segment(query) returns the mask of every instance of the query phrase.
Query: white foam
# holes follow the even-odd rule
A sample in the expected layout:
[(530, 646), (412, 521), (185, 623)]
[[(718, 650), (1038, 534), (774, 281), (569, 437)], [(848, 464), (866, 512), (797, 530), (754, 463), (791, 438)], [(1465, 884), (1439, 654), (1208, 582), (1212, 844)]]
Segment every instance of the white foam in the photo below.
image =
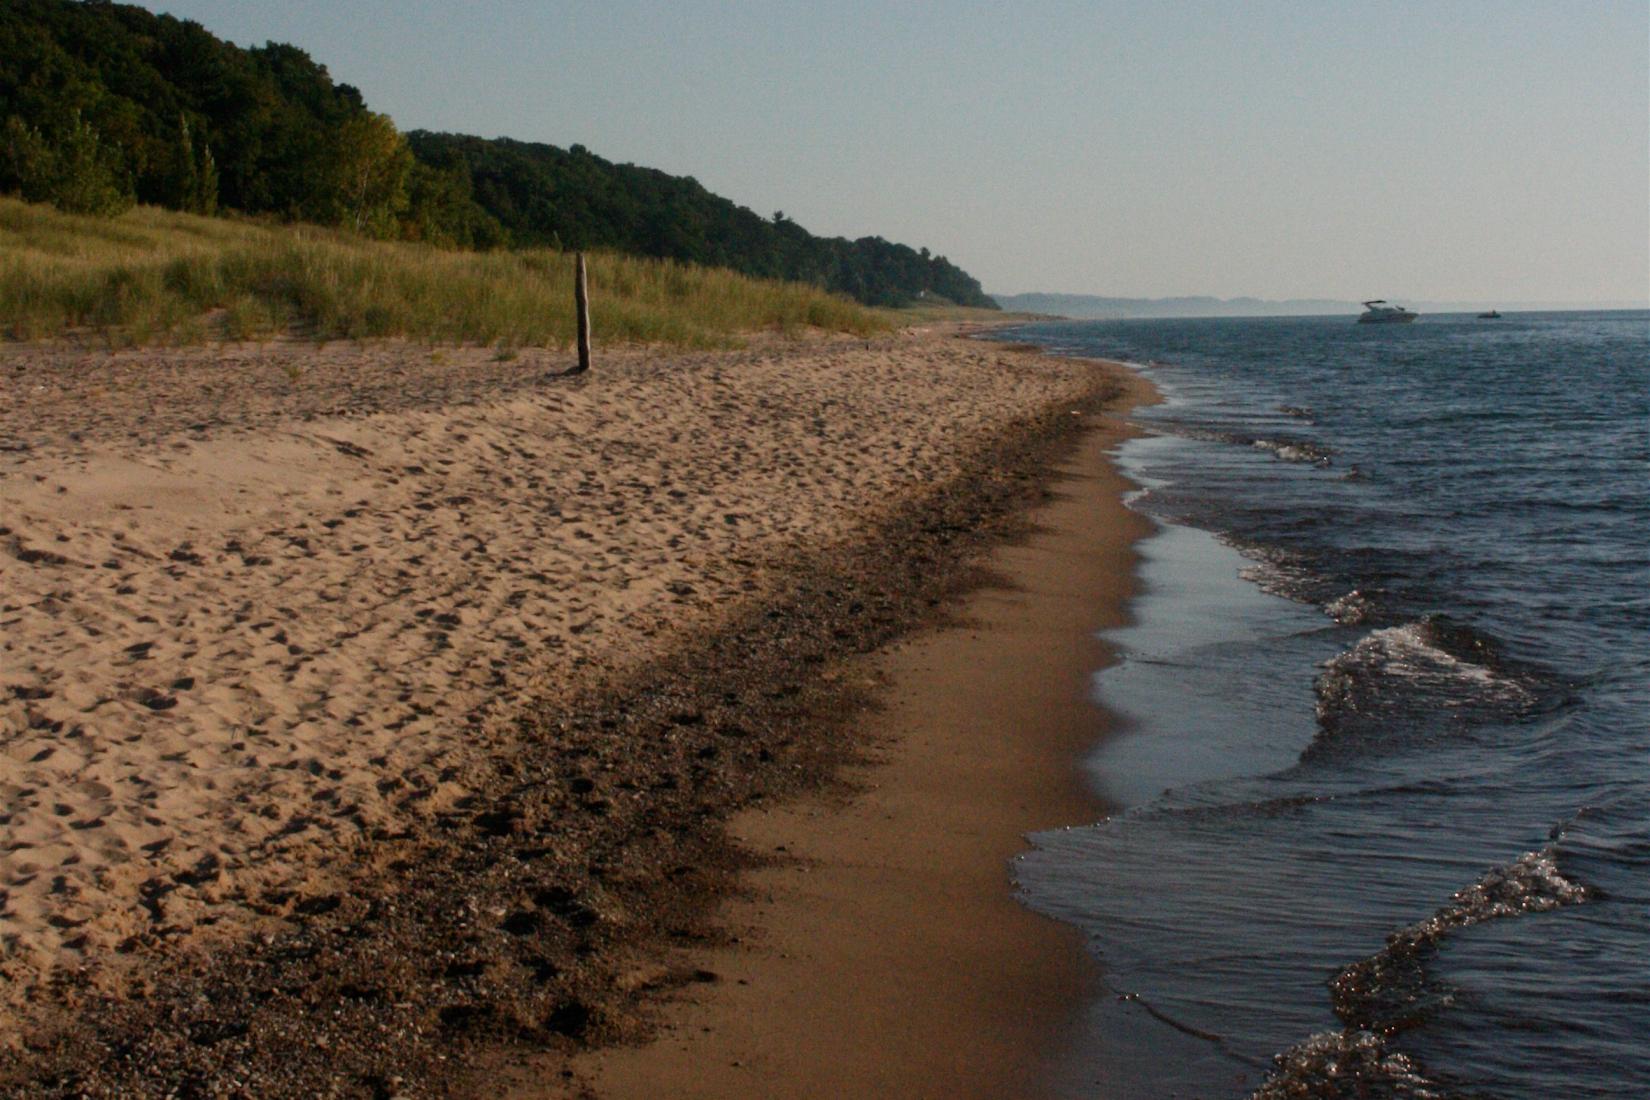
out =
[(1413, 1011), (1413, 993), (1405, 993), (1418, 981), (1425, 950), (1451, 930), (1498, 918), (1549, 910), (1586, 901), (1590, 891), (1559, 873), (1552, 847), (1526, 853), (1507, 864), (1490, 870), (1476, 883), (1455, 893), (1438, 912), (1391, 935), (1384, 950), (1343, 970), (1331, 983), (1339, 1016), (1365, 1026), (1315, 1034), (1274, 1058), (1277, 1069), (1253, 1095), (1253, 1100), (1277, 1100), (1300, 1096), (1351, 1095), (1347, 1087), (1376, 1095), (1420, 1099), (1446, 1096), (1408, 1057), (1389, 1050), (1381, 1033), (1367, 1029), (1381, 1026), (1392, 1008), (1381, 1008), (1395, 988), (1400, 1012)]
[(1590, 895), (1586, 887), (1564, 876), (1558, 869), (1554, 850), (1550, 848), (1528, 852), (1509, 864), (1492, 869), (1477, 883), (1454, 894), (1449, 905), (1424, 924), (1439, 922), (1438, 931), (1500, 917), (1545, 911), (1586, 901)]
[(1325, 604), (1324, 611), (1328, 616), (1343, 625), (1357, 625), (1367, 620), (1373, 610), (1371, 601), (1362, 591), (1355, 589)]
[(1309, 441), (1257, 438), (1252, 441), (1252, 446), (1269, 451), (1285, 461), (1327, 466), (1331, 463), (1332, 452), (1326, 447)]
[(1530, 692), (1521, 685), (1500, 675), (1487, 666), (1458, 658), (1429, 641), (1426, 623), (1415, 622), (1371, 631), (1349, 650), (1326, 662), (1325, 669), (1331, 674), (1352, 675), (1372, 673), (1401, 678), (1422, 686), (1445, 689), (1465, 684), (1515, 702), (1528, 701)]
[(1428, 1100), (1440, 1100), (1447, 1095), (1439, 1085), (1425, 1077), (1409, 1057), (1389, 1050), (1381, 1036), (1365, 1030), (1317, 1033), (1274, 1058), (1277, 1069), (1252, 1095), (1252, 1100), (1285, 1100), (1301, 1096), (1359, 1095), (1365, 1086), (1379, 1086), (1374, 1095)]
[(1315, 571), (1302, 564), (1300, 556), (1282, 549), (1253, 544), (1229, 535), (1220, 535), (1219, 539), (1255, 564), (1239, 569), (1240, 578), (1253, 584), (1269, 594), (1301, 602), (1315, 602), (1308, 594), (1321, 586), (1320, 577)]

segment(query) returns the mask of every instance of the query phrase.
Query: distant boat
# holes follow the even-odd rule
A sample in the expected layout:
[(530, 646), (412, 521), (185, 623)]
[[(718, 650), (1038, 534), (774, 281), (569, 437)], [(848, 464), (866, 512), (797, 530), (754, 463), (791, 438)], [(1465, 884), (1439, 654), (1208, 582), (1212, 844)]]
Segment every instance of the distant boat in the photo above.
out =
[(1413, 322), (1418, 314), (1403, 307), (1388, 304), (1385, 300), (1372, 300), (1361, 303), (1366, 307), (1366, 311), (1356, 319), (1359, 324), (1396, 324)]
[(1503, 316), (1497, 311), (1493, 309), (1492, 310), (1478, 314), (1478, 319), (1499, 319)]

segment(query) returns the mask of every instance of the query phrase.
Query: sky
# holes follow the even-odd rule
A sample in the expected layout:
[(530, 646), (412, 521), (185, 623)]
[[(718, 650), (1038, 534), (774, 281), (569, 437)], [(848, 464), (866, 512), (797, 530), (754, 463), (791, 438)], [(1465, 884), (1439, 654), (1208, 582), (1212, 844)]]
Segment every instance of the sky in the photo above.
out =
[(600, 156), (693, 176), (711, 190), (766, 215), (780, 210), (815, 234), (884, 237), (946, 255), (996, 293), (1043, 291), (1143, 297), (1189, 295), (1578, 303), (1650, 300), (1650, 3), (1640, 0), (1345, 2), (1338, 0), (1175, 0), (822, 2), (466, 0), (156, 0), (143, 6), (189, 19), (242, 46), (286, 41), (305, 50), (400, 126), (585, 146)]

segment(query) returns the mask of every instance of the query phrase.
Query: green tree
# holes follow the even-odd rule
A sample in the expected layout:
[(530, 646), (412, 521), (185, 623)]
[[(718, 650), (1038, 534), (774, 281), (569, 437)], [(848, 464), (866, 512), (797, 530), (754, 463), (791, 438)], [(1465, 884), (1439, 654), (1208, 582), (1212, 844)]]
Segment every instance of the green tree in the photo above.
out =
[(130, 209), (134, 202), (130, 178), (118, 149), (101, 141), (95, 128), (81, 118), (77, 110), (63, 131), (58, 135), (55, 176), (50, 201), (61, 209), (73, 213), (114, 216)]
[(195, 177), (195, 189), (192, 209), (197, 213), (208, 215), (215, 213), (218, 207), (219, 179), (216, 163), (209, 145), (202, 141)]
[(55, 154), (36, 127), (28, 124), (20, 117), (13, 115), (8, 117), (0, 134), (0, 191), (17, 194), (30, 201), (48, 202), (51, 183), (55, 170)]
[(402, 234), (406, 239), (423, 241), (443, 247), (491, 249), (508, 243), (508, 235), (496, 219), (475, 204), (470, 176), (462, 164), (454, 163), (439, 167), (415, 160), (408, 177), (408, 207), (402, 219)]
[(48, 202), (69, 213), (116, 216), (134, 205), (130, 178), (119, 149), (101, 140), (96, 129), (75, 110), (50, 137), (15, 116), (8, 118), (0, 143), (0, 184), (31, 201)]
[(398, 234), (400, 216), (408, 209), (408, 177), (414, 161), (404, 139), (386, 115), (364, 111), (344, 121), (332, 138), (332, 155), (329, 160), (328, 200), (333, 208), (332, 220), (363, 233), (382, 238)]
[(218, 181), (216, 167), (210, 148), (204, 141), (197, 140), (186, 116), (180, 112), (177, 131), (170, 153), (170, 165), (162, 198), (163, 205), (193, 213), (210, 214), (216, 210), (218, 195)]

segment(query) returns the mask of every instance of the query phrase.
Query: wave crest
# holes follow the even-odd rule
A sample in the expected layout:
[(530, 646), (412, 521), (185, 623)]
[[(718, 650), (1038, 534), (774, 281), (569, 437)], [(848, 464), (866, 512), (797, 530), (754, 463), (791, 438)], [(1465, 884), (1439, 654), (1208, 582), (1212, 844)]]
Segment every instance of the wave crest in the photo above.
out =
[[(1450, 736), (1460, 718), (1513, 718), (1528, 712), (1538, 699), (1523, 670), (1513, 668), (1503, 657), (1495, 639), (1441, 615), (1371, 631), (1350, 648), (1324, 663), (1314, 685), (1319, 734), (1302, 759), (1338, 753), (1366, 751), (1429, 743)], [(1368, 617), (1370, 605), (1354, 600), (1337, 608), (1343, 614)], [(1335, 604), (1328, 611), (1340, 621)]]
[(1553, 845), (1487, 871), (1477, 883), (1456, 892), (1447, 904), (1426, 919), (1393, 933), (1382, 950), (1343, 969), (1330, 983), (1333, 1009), (1346, 1027), (1340, 1032), (1317, 1033), (1274, 1058), (1276, 1069), (1253, 1095), (1256, 1100), (1282, 1100), (1286, 1097), (1333, 1097), (1448, 1098), (1457, 1094), (1426, 1078), (1414, 1061), (1388, 1048), (1389, 1038), (1453, 1003), (1452, 991), (1428, 981), (1425, 966), (1442, 939), (1453, 930), (1487, 921), (1583, 903), (1593, 895), (1588, 888), (1565, 877), (1558, 869)]

